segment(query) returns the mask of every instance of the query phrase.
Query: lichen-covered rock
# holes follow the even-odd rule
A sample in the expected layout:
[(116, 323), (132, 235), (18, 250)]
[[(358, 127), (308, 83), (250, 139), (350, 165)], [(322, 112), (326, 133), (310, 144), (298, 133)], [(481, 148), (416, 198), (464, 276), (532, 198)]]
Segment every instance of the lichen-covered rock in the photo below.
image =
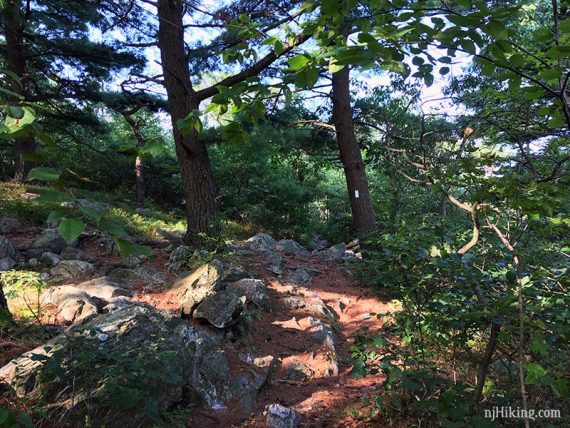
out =
[(94, 273), (95, 271), (93, 264), (84, 261), (76, 260), (63, 260), (58, 264), (51, 269), (50, 272), (54, 281), (56, 282), (60, 282), (74, 279), (85, 275)]
[(91, 297), (95, 297), (104, 300), (109, 301), (114, 298), (120, 296), (129, 296), (131, 293), (129, 284), (125, 281), (120, 279), (107, 276), (103, 276), (82, 282), (76, 285), (76, 288), (85, 292)]
[(310, 272), (307, 270), (303, 268), (296, 268), (290, 278), (288, 282), (293, 284), (300, 285), (306, 285), (311, 284), (312, 280), (312, 276)]
[(342, 243), (330, 247), (324, 250), (315, 252), (316, 256), (323, 260), (332, 261), (345, 261), (356, 260), (357, 258), (354, 252), (347, 249), (346, 244)]
[[(87, 417), (101, 426), (162, 426), (167, 423), (160, 420), (160, 413), (174, 404), (197, 398), (209, 407), (223, 408), (227, 402), (236, 398), (238, 380), (230, 369), (223, 351), (219, 351), (220, 336), (193, 326), (181, 318), (170, 316), (148, 306), (137, 305), (96, 317), (84, 323), (73, 326), (66, 333), (10, 362), (0, 370), (0, 383), (9, 385), (21, 396), (25, 396), (31, 402), (38, 402), (41, 396), (54, 423), (65, 418), (67, 424), (78, 427)], [(187, 405), (194, 406), (200, 403), (194, 402)], [(150, 414), (148, 408), (156, 410)]]
[(299, 413), (292, 409), (281, 405), (276, 403), (267, 406), (267, 416), (266, 423), (268, 427), (273, 428), (294, 428), (298, 427), (302, 419), (302, 417)]
[(275, 244), (275, 249), (284, 253), (287, 255), (296, 255), (296, 254), (304, 256), (309, 256), (310, 252), (297, 242), (291, 239), (282, 239)]
[(97, 308), (90, 300), (80, 298), (78, 299), (66, 299), (58, 308), (57, 317), (67, 323), (75, 323), (81, 321), (98, 313)]
[(174, 272), (187, 269), (188, 262), (191, 259), (195, 252), (195, 250), (187, 246), (181, 245), (176, 248), (170, 253), (169, 260), (167, 264), (167, 269)]
[(201, 266), (193, 272), (180, 278), (174, 283), (173, 288), (175, 290), (174, 297), (179, 303), (179, 309), (183, 315), (191, 315), (195, 308), (207, 297), (223, 289), (224, 283), (238, 280), (247, 276), (247, 272), (240, 266), (217, 260), (213, 260), (209, 263)]
[(42, 252), (46, 252), (61, 253), (68, 245), (65, 241), (60, 235), (57, 229), (50, 228), (44, 230), (41, 234), (34, 239), (28, 247), (32, 250), (38, 250)]
[(193, 313), (193, 317), (197, 319), (204, 319), (217, 328), (225, 328), (237, 321), (237, 319), (243, 308), (243, 303), (235, 294), (226, 290), (224, 290), (208, 296), (196, 307)]
[(263, 233), (258, 233), (241, 244), (243, 245), (241, 247), (249, 250), (259, 252), (270, 252), (275, 250), (276, 241), (270, 235)]
[(239, 296), (246, 296), (246, 303), (251, 303), (260, 308), (268, 308), (270, 302), (266, 284), (262, 280), (258, 279), (246, 278), (227, 284), (227, 288)]
[(65, 260), (79, 260), (88, 262), (94, 264), (98, 262), (97, 258), (91, 256), (85, 252), (79, 249), (72, 247), (66, 247), (61, 253), (61, 258)]
[(6, 217), (2, 217), (4, 218), (0, 218), (0, 233), (4, 234), (5, 233), (10, 233), (18, 231), (23, 229), (23, 225), (18, 219), (14, 218)]
[(54, 253), (50, 252), (45, 252), (41, 255), (39, 260), (47, 265), (52, 267), (56, 265), (61, 261), (61, 257), (58, 255)]
[(40, 300), (43, 304), (50, 304), (58, 306), (65, 301), (71, 299), (85, 299), (89, 301), (90, 297), (85, 291), (81, 290), (74, 286), (70, 285), (62, 285), (48, 288), (45, 292), (41, 295)]
[(20, 254), (16, 249), (10, 240), (3, 236), (0, 236), (0, 271), (5, 271), (10, 269), (16, 265), (23, 258)]

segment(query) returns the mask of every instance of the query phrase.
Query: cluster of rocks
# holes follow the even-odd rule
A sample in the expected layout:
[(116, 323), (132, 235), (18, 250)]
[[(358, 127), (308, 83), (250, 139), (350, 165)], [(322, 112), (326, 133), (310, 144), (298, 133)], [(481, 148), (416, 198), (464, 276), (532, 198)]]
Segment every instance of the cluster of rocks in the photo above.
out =
[[(278, 270), (281, 263), (279, 253), (286, 255), (298, 255), (306, 257), (311, 256), (316, 257), (322, 260), (338, 262), (355, 260), (362, 257), (359, 248), (358, 241), (354, 241), (348, 244), (342, 243), (324, 248), (318, 247), (315, 251), (310, 252), (300, 244), (291, 239), (284, 239), (277, 241), (270, 236), (264, 233), (258, 233), (246, 241), (229, 247), (229, 250), (244, 255), (255, 253), (262, 253), (272, 259), (273, 265)], [(321, 246), (324, 241), (318, 241)]]
[[(56, 413), (71, 415), (79, 420), (99, 406), (102, 413), (116, 424), (125, 415), (114, 411), (113, 403), (104, 400), (101, 393), (111, 381), (109, 373), (117, 371), (117, 360), (98, 361), (96, 367), (77, 367), (71, 356), (79, 340), (83, 346), (111, 357), (125, 352), (138, 361), (145, 352), (153, 352), (153, 358), (158, 361), (167, 353), (170, 357), (158, 365), (168, 365), (168, 373), (156, 380), (149, 397), (154, 407), (163, 410), (185, 401), (197, 399), (210, 409), (223, 409), (236, 401), (245, 413), (253, 410), (257, 394), (275, 370), (279, 360), (272, 356), (258, 357), (242, 356), (240, 360), (248, 365), (248, 371), (231, 369), (228, 347), (235, 349), (233, 343), (253, 328), (252, 312), (273, 310), (277, 304), (284, 310), (300, 310), (305, 313), (310, 342), (331, 354), (329, 376), (338, 374), (335, 330), (337, 323), (334, 312), (315, 294), (290, 293), (274, 302), (265, 283), (238, 264), (226, 261), (213, 260), (178, 278), (171, 286), (169, 292), (176, 307), (174, 312), (166, 312), (137, 301), (130, 277), (143, 278), (154, 287), (165, 287), (169, 281), (165, 275), (150, 268), (136, 258), (127, 262), (127, 266), (86, 281), (81, 279), (101, 271), (96, 260), (61, 239), (56, 229), (46, 229), (21, 251), (28, 257), (35, 258), (49, 269), (49, 281), (54, 284), (41, 295), (39, 303), (53, 305), (60, 321), (70, 326), (62, 335), (11, 362), (0, 370), (0, 382), (12, 386), (19, 394), (34, 397), (47, 390), (58, 397), (58, 404), (51, 408)], [(310, 285), (315, 269), (300, 266), (285, 270), (284, 256), (315, 257), (323, 260), (338, 261), (352, 260), (358, 256), (343, 244), (310, 252), (297, 242), (288, 239), (277, 241), (267, 234), (259, 233), (229, 249), (240, 257), (262, 253), (266, 268), (279, 276), (286, 275), (286, 284)], [(267, 425), (274, 428), (296, 427), (302, 417), (296, 412), (276, 403), (266, 407)], [(174, 272), (188, 267), (188, 259), (200, 257), (185, 246), (171, 251), (169, 267)], [(76, 391), (68, 389), (66, 376), (45, 377), (46, 360), (57, 358), (65, 374), (82, 373), (74, 379)], [(23, 258), (7, 239), (0, 237), (0, 266), (12, 266)], [(311, 369), (298, 364), (289, 370), (292, 378), (312, 377)], [(145, 416), (137, 413), (129, 416), (128, 426)], [(187, 317), (198, 321), (189, 324)]]

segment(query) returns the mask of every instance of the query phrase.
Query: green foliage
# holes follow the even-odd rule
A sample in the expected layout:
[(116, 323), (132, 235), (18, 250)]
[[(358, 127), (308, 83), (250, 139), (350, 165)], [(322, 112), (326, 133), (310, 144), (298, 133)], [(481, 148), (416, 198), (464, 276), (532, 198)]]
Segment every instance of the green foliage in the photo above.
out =
[(5, 408), (0, 406), (0, 423), (3, 427), (10, 428), (32, 428), (35, 426), (33, 421), (31, 417), (26, 413), (20, 411), (12, 410)]

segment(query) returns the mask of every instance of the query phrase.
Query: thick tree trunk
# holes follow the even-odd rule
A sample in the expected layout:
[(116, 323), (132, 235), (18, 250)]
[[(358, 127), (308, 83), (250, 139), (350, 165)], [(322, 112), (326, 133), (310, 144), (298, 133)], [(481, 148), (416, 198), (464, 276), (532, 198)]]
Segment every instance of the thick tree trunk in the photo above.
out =
[[(6, 63), (7, 69), (17, 75), (20, 80), (11, 79), (11, 91), (19, 96), (14, 98), (14, 102), (21, 102), (20, 96), (26, 99), (26, 63), (24, 37), (25, 19), (20, 0), (8, 0), (5, 4), (2, 13), (2, 24), (4, 28), (6, 50)], [(36, 147), (36, 143), (33, 136), (27, 135), (16, 138), (14, 142), (15, 150), (15, 165), (14, 180), (18, 182), (24, 181), (33, 166), (32, 162), (25, 160), (25, 155), (35, 152)]]
[(333, 120), (335, 127), (341, 158), (344, 168), (350, 202), (354, 227), (359, 231), (367, 231), (375, 229), (375, 214), (370, 197), (365, 169), (359, 145), (355, 135), (350, 98), (350, 82), (349, 69), (347, 65), (343, 69), (333, 74), (332, 79)]
[(164, 82), (167, 94), (174, 135), (176, 153), (181, 171), (187, 214), (187, 233), (184, 240), (188, 245), (201, 246), (204, 240), (204, 236), (214, 232), (213, 224), (217, 209), (216, 191), (213, 180), (210, 162), (206, 146), (203, 142), (199, 141), (195, 131), (185, 135), (181, 134), (177, 126), (177, 121), (184, 118), (193, 110), (199, 108), (199, 100), (191, 84), (189, 68), (184, 47), (183, 18), (183, 6), (181, 0), (158, 0), (159, 29), (159, 45), (164, 75)]

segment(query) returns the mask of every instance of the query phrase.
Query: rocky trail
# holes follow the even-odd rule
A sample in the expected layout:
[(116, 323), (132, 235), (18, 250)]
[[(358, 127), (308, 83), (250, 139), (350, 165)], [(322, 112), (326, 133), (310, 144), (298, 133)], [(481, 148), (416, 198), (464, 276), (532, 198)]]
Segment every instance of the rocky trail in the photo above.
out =
[[(10, 386), (21, 396), (39, 400), (41, 395), (56, 426), (73, 426), (86, 415), (110, 426), (145, 426), (155, 415), (167, 413), (179, 415), (168, 426), (215, 427), (349, 427), (376, 426), (353, 417), (363, 398), (379, 394), (383, 374), (357, 378), (351, 376), (350, 347), (358, 330), (366, 326), (374, 333), (397, 308), (373, 296), (348, 273), (349, 263), (358, 263), (357, 255), (341, 244), (311, 253), (292, 240), (276, 241), (264, 233), (230, 246), (207, 263), (199, 264), (200, 255), (185, 247), (163, 242), (150, 243), (154, 257), (119, 257), (108, 238), (94, 233), (84, 235), (74, 247), (67, 246), (52, 228), (25, 234), (4, 231), (4, 254), (16, 263), (23, 261), (39, 267), (48, 286), (38, 298), (37, 290), (21, 290), (8, 302), (14, 314), (34, 306), (39, 320), (58, 336), (22, 355), (21, 347), (2, 344), (0, 382)], [(46, 360), (46, 355), (66, 372), (46, 377)], [(118, 404), (123, 398), (131, 408), (127, 413)]]

